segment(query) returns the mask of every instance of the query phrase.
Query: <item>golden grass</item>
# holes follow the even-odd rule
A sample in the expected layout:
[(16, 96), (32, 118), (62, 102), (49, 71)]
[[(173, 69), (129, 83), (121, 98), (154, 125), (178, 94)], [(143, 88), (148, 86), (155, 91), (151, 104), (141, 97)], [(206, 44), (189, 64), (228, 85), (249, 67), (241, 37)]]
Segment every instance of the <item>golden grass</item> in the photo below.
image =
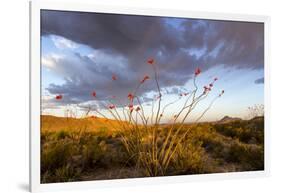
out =
[[(249, 121), (239, 121), (227, 123), (205, 123), (184, 125), (177, 135), (183, 137), (187, 130), (189, 134), (182, 138), (181, 143), (174, 142), (174, 147), (169, 153), (170, 160), (168, 165), (164, 165), (166, 168), (154, 161), (164, 161), (165, 155), (172, 141), (168, 142), (162, 156), (161, 151), (164, 143), (169, 132), (170, 125), (162, 125), (154, 132), (157, 132), (157, 140), (154, 142), (158, 150), (157, 153), (158, 159), (152, 158), (152, 152), (153, 128), (138, 127), (138, 130), (127, 129), (126, 131), (112, 129), (109, 124), (110, 120), (106, 121), (100, 118), (95, 118), (100, 121), (98, 122), (89, 118), (77, 119), (69, 119), (68, 122), (71, 126), (69, 130), (64, 129), (65, 118), (49, 116), (42, 116), (42, 118), (41, 147), (41, 179), (43, 183), (54, 182), (87, 180), (100, 179), (110, 179), (136, 177), (191, 174), (237, 171), (259, 170), (263, 169), (263, 118), (254, 119)], [(87, 125), (87, 129), (82, 131), (80, 127)], [(174, 136), (178, 129), (171, 132), (171, 136)], [(174, 127), (178, 128), (179, 124)], [(125, 137), (126, 143), (123, 142)]]

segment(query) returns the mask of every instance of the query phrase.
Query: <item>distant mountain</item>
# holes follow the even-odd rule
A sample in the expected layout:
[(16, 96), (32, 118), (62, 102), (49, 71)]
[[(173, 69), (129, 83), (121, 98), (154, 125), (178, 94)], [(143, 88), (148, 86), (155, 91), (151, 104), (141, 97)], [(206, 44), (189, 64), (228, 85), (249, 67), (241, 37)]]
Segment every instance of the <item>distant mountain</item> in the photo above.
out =
[(259, 116), (252, 118), (251, 121), (263, 121), (264, 120), (264, 116)]
[(234, 121), (239, 121), (243, 119), (235, 117), (224, 116), (221, 120), (217, 121), (220, 123), (226, 123)]

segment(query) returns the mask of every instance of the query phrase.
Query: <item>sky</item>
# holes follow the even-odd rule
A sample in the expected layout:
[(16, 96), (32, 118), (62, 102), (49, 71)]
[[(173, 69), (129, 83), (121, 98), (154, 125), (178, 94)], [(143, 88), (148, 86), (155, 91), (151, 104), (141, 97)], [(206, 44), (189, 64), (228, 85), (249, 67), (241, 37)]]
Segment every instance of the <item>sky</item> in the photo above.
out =
[[(202, 121), (216, 121), (226, 116), (246, 118), (248, 113), (247, 108), (256, 104), (263, 104), (264, 98), (264, 27), (262, 23), (239, 22), (165, 17), (156, 17), (94, 13), (41, 10), (41, 30), (42, 114), (48, 114), (58, 116), (65, 116), (69, 109), (79, 116), (83, 115), (87, 107), (99, 108), (106, 113), (102, 104), (115, 104), (119, 109), (128, 102), (127, 95), (134, 90), (146, 74), (151, 78), (139, 87), (138, 94), (147, 114), (151, 112), (152, 103), (158, 95), (152, 66), (146, 63), (148, 59), (154, 58), (162, 94), (162, 107), (171, 102), (178, 100), (167, 109), (163, 117), (163, 122), (168, 122), (184, 103), (185, 99), (179, 94), (191, 92), (194, 88), (193, 81), (195, 68), (201, 68), (201, 74), (196, 77), (199, 95), (204, 91), (203, 87), (212, 82), (214, 78), (218, 78), (207, 98), (194, 109), (188, 121), (194, 121), (224, 89), (225, 94), (216, 101), (202, 119)], [(61, 100), (54, 99), (58, 95), (64, 96)], [(91, 96), (95, 90), (97, 97)], [(117, 80), (111, 80), (114, 74)]]

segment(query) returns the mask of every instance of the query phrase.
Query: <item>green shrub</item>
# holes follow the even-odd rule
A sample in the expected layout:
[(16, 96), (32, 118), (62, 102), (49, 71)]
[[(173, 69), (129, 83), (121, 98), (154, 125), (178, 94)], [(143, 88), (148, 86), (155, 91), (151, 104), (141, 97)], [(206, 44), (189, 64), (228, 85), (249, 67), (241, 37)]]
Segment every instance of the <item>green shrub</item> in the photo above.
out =
[(51, 171), (66, 165), (71, 159), (71, 157), (77, 153), (77, 149), (76, 144), (68, 140), (59, 140), (61, 141), (57, 141), (50, 143), (46, 144), (42, 147), (41, 158), (41, 169), (43, 172), (47, 170), (51, 170)]
[(170, 171), (173, 171), (173, 173), (182, 175), (185, 174), (196, 174), (203, 173), (205, 168), (204, 164), (205, 154), (204, 148), (202, 148), (202, 142), (197, 141), (197, 142), (192, 141), (194, 142), (186, 142), (179, 146), (177, 150), (173, 160), (171, 164)]
[(83, 145), (82, 153), (82, 157), (83, 167), (85, 168), (89, 168), (94, 167), (94, 165), (100, 161), (102, 157), (105, 152), (103, 150), (100, 146), (96, 137), (95, 139), (93, 139), (87, 143)]
[(57, 132), (56, 135), (57, 140), (65, 139), (65, 138), (69, 137), (69, 133), (68, 132), (64, 130), (61, 130)]
[(227, 153), (226, 160), (229, 162), (236, 162), (241, 164), (243, 168), (243, 170), (263, 170), (264, 168), (264, 153), (263, 148), (262, 146), (254, 145), (243, 144), (238, 142), (239, 141), (234, 141), (236, 142), (231, 143), (228, 154)]
[(55, 173), (54, 178), (56, 181), (57, 182), (69, 182), (74, 181), (79, 177), (81, 172), (73, 167), (69, 165), (65, 165), (67, 166), (63, 166), (55, 170)]
[(54, 170), (52, 174), (50, 171), (46, 171), (46, 172), (42, 174), (41, 179), (41, 183), (47, 183), (64, 182), (68, 182), (80, 180), (79, 179), (81, 172), (82, 171), (77, 168), (72, 167), (72, 166), (68, 164), (65, 166), (63, 166)]

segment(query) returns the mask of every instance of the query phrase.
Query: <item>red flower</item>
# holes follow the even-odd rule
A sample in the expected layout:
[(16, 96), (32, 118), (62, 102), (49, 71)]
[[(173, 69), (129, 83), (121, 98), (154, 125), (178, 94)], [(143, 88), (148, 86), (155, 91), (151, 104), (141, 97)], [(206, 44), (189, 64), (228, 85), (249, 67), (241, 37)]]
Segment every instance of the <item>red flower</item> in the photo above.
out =
[(128, 94), (128, 98), (131, 102), (132, 101), (134, 97), (135, 96), (131, 93)]
[(184, 96), (186, 96), (190, 93), (184, 93)]
[(145, 77), (144, 75), (144, 77), (141, 81), (141, 83), (143, 83), (150, 78), (147, 74)]
[(195, 72), (195, 76), (198, 76), (201, 72), (200, 68), (196, 68)]
[(184, 95), (182, 93), (178, 95), (182, 97)]
[(55, 99), (57, 100), (61, 100), (63, 97), (61, 94), (60, 95), (56, 95)]
[(92, 93), (93, 98), (94, 97), (96, 97), (96, 92), (94, 90)]
[(136, 111), (139, 111), (140, 109), (139, 105), (136, 109)]
[(211, 87), (204, 86), (204, 94), (209, 91), (211, 91)]
[(109, 104), (109, 109), (114, 109), (115, 107), (115, 105), (111, 104), (110, 106)]
[(155, 61), (153, 60), (155, 59), (151, 58), (147, 60), (147, 62), (148, 64), (153, 65)]
[(214, 81), (217, 81), (219, 79), (216, 77), (215, 76)]
[(117, 77), (114, 73), (112, 76), (112, 80), (115, 80), (113, 81), (117, 80)]
[(211, 84), (209, 84), (210, 87), (214, 87), (213, 86), (212, 82)]

